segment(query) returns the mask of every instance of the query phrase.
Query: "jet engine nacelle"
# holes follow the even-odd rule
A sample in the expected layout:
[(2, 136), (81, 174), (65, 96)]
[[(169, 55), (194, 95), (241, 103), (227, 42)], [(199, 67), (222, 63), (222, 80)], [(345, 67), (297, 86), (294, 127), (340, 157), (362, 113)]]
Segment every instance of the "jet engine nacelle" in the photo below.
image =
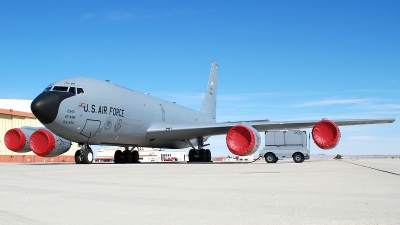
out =
[(60, 137), (45, 129), (41, 129), (36, 131), (31, 135), (29, 142), (30, 147), (35, 154), (42, 157), (52, 157), (60, 155), (66, 152), (70, 149), (71, 145), (71, 141), (65, 139)]
[(227, 146), (231, 153), (236, 154), (234, 155), (244, 156), (249, 155), (255, 153), (258, 149), (260, 145), (261, 139), (259, 132), (251, 126), (245, 125), (237, 125), (233, 127), (232, 127), (227, 134), (226, 139)]
[(33, 151), (36, 155), (44, 157), (52, 157), (60, 155), (66, 152), (70, 149), (71, 143), (70, 141), (62, 138), (43, 128), (37, 127), (23, 127), (19, 128), (14, 128), (7, 131), (4, 137), (4, 141), (7, 148), (14, 152), (23, 153)]
[(20, 153), (24, 153), (32, 151), (31, 150), (29, 143), (30, 136), (36, 131), (42, 128), (34, 127), (23, 127), (19, 128), (14, 128), (7, 131), (4, 137), (4, 141), (7, 148), (12, 151)]
[(313, 127), (312, 132), (312, 136), (314, 141), (316, 145), (322, 149), (327, 150), (336, 147), (340, 139), (340, 131), (337, 125), (333, 122), (329, 120), (321, 120)]

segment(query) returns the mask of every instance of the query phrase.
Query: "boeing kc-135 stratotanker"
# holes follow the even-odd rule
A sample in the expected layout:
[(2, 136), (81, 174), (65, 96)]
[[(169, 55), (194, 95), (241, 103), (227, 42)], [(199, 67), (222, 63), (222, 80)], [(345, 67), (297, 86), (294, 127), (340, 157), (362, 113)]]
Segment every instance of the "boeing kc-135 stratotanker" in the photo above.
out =
[(17, 152), (25, 152), (32, 151), (36, 154), (43, 157), (51, 157), (61, 155), (70, 149), (71, 142), (77, 142), (82, 148), (75, 153), (75, 160), (77, 164), (90, 164), (93, 160), (93, 152), (89, 145), (104, 145), (125, 147), (125, 151), (117, 150), (114, 156), (115, 163), (128, 163), (139, 162), (139, 155), (135, 147), (151, 147), (176, 149), (191, 147), (189, 154), (189, 162), (211, 162), (211, 152), (205, 143), (209, 136), (226, 134), (226, 143), (228, 148), (233, 154), (243, 156), (255, 153), (260, 145), (260, 136), (259, 132), (268, 130), (312, 128), (312, 137), (317, 146), (323, 149), (331, 149), (339, 143), (340, 133), (338, 126), (386, 123), (393, 123), (395, 119), (320, 120), (302, 121), (282, 121), (256, 120), (216, 123), (217, 75), (218, 64), (212, 60), (211, 70), (203, 104), (201, 110), (197, 111), (102, 80), (85, 77), (75, 77), (63, 79), (55, 82), (46, 87), (44, 91), (35, 98), (31, 105), (31, 111), (46, 128), (29, 127), (15, 128), (7, 131), (4, 138), (6, 146), (11, 150)]

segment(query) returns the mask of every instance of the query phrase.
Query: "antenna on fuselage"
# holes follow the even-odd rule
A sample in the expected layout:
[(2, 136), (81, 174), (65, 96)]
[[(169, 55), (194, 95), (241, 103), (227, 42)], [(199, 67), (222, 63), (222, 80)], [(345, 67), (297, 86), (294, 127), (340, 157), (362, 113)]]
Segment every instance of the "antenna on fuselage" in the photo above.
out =
[(219, 66), (218, 63), (217, 64), (214, 60), (207, 56), (207, 57), (211, 62), (217, 66)]

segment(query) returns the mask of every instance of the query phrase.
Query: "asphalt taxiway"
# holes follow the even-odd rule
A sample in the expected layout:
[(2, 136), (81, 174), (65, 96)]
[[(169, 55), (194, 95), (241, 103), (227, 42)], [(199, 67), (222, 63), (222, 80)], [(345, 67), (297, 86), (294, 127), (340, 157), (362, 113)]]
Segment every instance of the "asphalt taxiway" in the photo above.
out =
[(295, 224), (400, 224), (400, 159), (364, 159), (362, 160), (310, 160), (298, 165), (291, 160), (270, 164), (264, 162), (248, 163), (223, 163), (201, 164), (175, 163), (110, 164), (77, 165), (68, 163), (52, 164), (0, 164), (0, 224), (7, 224)]

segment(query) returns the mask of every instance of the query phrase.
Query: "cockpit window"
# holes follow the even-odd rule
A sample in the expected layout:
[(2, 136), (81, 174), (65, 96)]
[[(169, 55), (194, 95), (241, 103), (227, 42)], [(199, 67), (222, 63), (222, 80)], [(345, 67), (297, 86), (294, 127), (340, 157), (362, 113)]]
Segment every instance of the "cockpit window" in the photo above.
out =
[(52, 90), (54, 92), (67, 92), (68, 88), (67, 86), (54, 86)]
[(68, 91), (74, 95), (76, 95), (76, 91), (75, 93), (76, 90), (75, 87), (70, 87), (69, 89), (70, 90)]
[(44, 92), (69, 92), (74, 95), (79, 94), (83, 94), (84, 92), (83, 88), (78, 88), (70, 86), (49, 86), (45, 88)]

